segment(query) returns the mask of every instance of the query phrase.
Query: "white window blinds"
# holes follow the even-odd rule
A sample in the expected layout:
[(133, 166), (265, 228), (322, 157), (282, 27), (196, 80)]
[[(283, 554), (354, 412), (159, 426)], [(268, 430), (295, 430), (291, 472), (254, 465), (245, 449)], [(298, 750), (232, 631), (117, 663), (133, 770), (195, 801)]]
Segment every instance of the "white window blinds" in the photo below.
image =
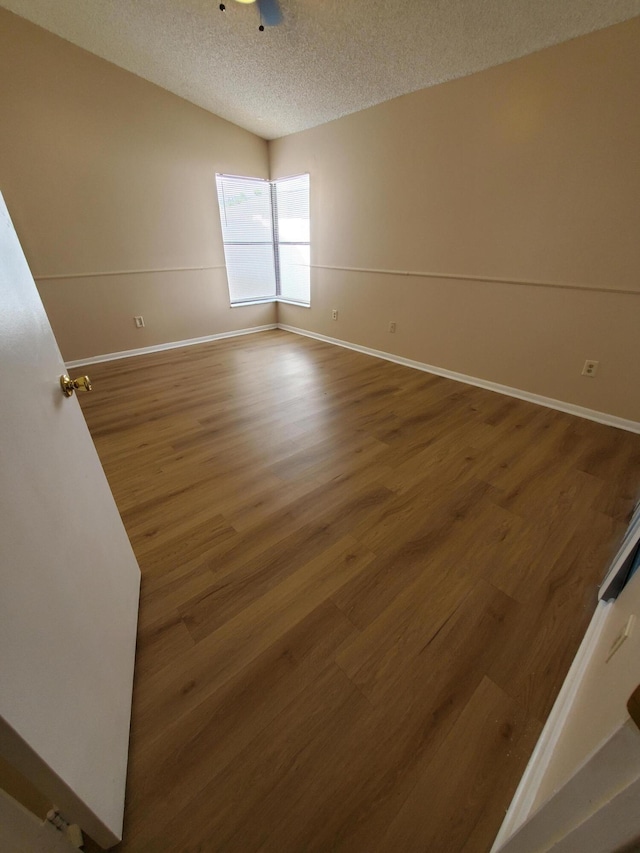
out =
[(284, 300), (309, 305), (310, 301), (310, 231), (309, 208), (309, 174), (275, 181), (276, 234), (278, 251), (279, 297)]
[(264, 180), (217, 175), (218, 198), (231, 305), (235, 304), (275, 298), (277, 290), (274, 263), (273, 222), (270, 182)]
[(269, 299), (280, 299), (306, 305), (310, 305), (309, 175), (271, 181), (223, 175), (216, 175), (218, 196), (231, 305)]

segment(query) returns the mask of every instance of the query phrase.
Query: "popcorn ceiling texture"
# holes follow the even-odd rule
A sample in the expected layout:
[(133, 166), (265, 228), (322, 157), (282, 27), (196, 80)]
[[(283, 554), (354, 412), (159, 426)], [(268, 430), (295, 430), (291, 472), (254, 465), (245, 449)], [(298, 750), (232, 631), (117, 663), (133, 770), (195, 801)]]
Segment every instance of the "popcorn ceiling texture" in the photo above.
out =
[(219, 11), (219, 0), (1, 0), (1, 5), (56, 34), (264, 138), (271, 139), (312, 127), (392, 98), (501, 63), (640, 14), (640, 0), (396, 0), (281, 0), (284, 22), (260, 33), (258, 8), (226, 0), (227, 12)]

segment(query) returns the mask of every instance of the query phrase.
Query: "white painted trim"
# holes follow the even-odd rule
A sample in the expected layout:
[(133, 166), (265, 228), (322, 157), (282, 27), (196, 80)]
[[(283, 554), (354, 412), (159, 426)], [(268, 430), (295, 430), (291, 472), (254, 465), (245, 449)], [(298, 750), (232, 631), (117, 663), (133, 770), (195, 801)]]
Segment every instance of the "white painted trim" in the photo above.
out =
[(306, 303), (297, 301), (290, 299), (283, 298), (280, 296), (276, 298), (277, 302), (307, 309), (311, 307), (310, 303)]
[(605, 293), (623, 294), (640, 296), (640, 290), (607, 287), (596, 285), (587, 285), (576, 283), (554, 282), (513, 278), (495, 277), (467, 274), (448, 273), (428, 271), (415, 271), (373, 268), (364, 268), (315, 264), (311, 264), (310, 268), (338, 271), (354, 272), (370, 274), (382, 274), (409, 277), (430, 278), (487, 283), (493, 283), (537, 287), (591, 291)]
[(242, 302), (229, 303), (229, 307), (232, 309), (249, 307), (255, 305), (267, 304), (276, 302), (275, 297), (266, 297), (259, 299), (242, 301)]
[[(413, 277), (516, 285), (590, 291), (604, 293), (622, 294), (640, 296), (640, 290), (574, 283), (533, 280), (428, 271), (417, 271), (310, 264), (310, 268), (334, 271), (356, 272), (363, 274), (380, 274)], [(215, 265), (104, 271), (34, 275), (36, 281), (105, 277), (113, 276), (202, 271), (220, 269), (226, 269), (225, 263)], [(303, 303), (292, 302), (291, 304), (301, 304), (305, 307)]]
[(225, 332), (201, 337), (166, 343), (124, 351), (116, 352), (65, 362), (67, 368), (72, 368), (142, 355), (214, 341), (277, 329), (277, 324), (269, 324), (261, 326)]
[[(417, 271), (310, 264), (310, 268), (333, 271), (354, 272), (364, 274), (386, 275), (490, 283), (589, 291), (601, 293), (622, 294), (640, 296), (640, 290), (574, 283), (533, 280), (428, 271)], [(35, 281), (41, 281), (136, 275), (202, 271), (222, 269), (226, 269), (225, 264), (213, 265), (139, 269), (34, 275)], [(291, 302), (291, 304), (307, 307), (303, 303)]]
[(416, 369), (513, 397), (600, 423), (635, 433), (640, 433), (640, 422), (630, 420), (551, 398), (536, 394), (469, 375), (459, 373), (392, 354), (284, 324), (278, 323), (280, 329), (342, 347)]
[(253, 300), (249, 300), (230, 303), (230, 308), (241, 308), (257, 304), (274, 303), (283, 303), (305, 308), (310, 308), (310, 304), (306, 303), (296, 302), (292, 300), (284, 299), (278, 296), (269, 297)]
[(530, 817), (532, 808), (541, 784), (552, 758), (555, 749), (569, 717), (582, 681), (597, 646), (611, 609), (611, 603), (599, 601), (588, 628), (548, 718), (513, 798), (490, 853), (497, 853), (523, 823)]
[(82, 273), (53, 274), (45, 275), (34, 275), (34, 280), (39, 281), (103, 277), (116, 276), (125, 276), (147, 274), (201, 271), (220, 269), (225, 269), (225, 265), (184, 267), (145, 269), (105, 271)]

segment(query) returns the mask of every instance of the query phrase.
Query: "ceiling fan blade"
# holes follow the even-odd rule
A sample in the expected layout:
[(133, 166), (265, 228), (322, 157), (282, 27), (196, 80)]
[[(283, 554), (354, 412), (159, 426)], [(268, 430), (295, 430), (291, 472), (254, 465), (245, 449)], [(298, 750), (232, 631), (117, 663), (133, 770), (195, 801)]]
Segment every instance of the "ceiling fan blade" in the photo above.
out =
[(257, 0), (260, 13), (263, 24), (267, 26), (276, 26), (282, 22), (282, 15), (278, 0)]

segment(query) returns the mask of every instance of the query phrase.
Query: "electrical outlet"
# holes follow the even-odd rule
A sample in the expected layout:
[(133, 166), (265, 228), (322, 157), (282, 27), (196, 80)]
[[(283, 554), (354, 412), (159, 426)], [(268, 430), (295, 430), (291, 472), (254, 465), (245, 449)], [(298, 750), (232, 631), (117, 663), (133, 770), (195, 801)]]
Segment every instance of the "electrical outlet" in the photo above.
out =
[(586, 360), (583, 367), (582, 375), (591, 377), (595, 377), (599, 365), (599, 361), (591, 360)]
[(395, 321), (391, 321), (389, 324), (389, 330), (388, 328), (389, 333), (396, 333), (396, 330), (397, 326)]
[(332, 309), (332, 318), (335, 322), (338, 318), (338, 310), (336, 309)]
[(134, 318), (135, 326), (138, 328), (143, 328), (145, 325), (143, 316), (135, 316)]

